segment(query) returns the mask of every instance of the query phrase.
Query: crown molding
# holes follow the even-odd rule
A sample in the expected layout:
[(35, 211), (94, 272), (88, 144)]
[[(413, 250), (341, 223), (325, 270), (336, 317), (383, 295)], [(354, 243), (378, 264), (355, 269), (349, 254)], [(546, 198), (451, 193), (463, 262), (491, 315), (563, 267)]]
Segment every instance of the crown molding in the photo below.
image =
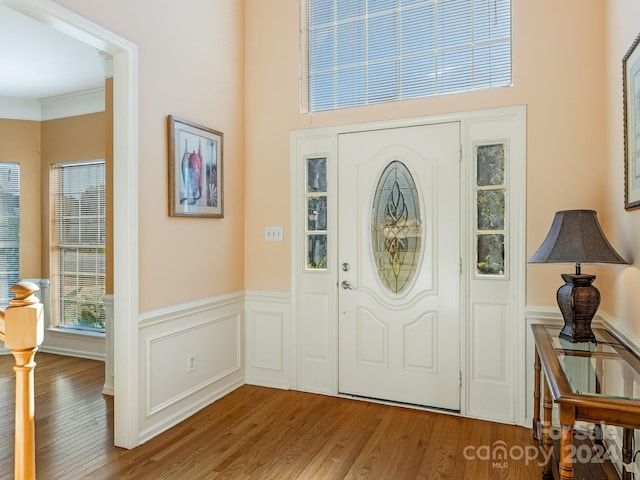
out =
[(57, 119), (105, 111), (105, 88), (100, 88), (91, 90), (56, 96), (43, 98), (39, 99), (38, 101), (42, 108), (41, 121)]
[(40, 121), (42, 113), (40, 103), (34, 99), (25, 99), (10, 97), (0, 97), (0, 118), (4, 119), (25, 120), (29, 120)]
[(25, 99), (9, 97), (0, 97), (0, 118), (5, 119), (43, 121), (101, 112), (105, 111), (105, 88), (100, 88), (86, 91), (38, 99)]

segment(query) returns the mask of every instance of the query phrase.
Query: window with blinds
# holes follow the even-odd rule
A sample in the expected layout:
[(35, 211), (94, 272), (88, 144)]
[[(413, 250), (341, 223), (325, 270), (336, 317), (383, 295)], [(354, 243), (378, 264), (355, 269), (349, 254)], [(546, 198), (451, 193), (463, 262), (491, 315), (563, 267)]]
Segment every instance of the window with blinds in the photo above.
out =
[(303, 0), (301, 108), (303, 112), (310, 112), (510, 85), (511, 81), (511, 0)]
[(20, 227), (20, 165), (15, 163), (0, 163), (0, 308), (5, 308), (13, 296), (9, 289), (20, 280), (19, 273), (19, 249)]
[(105, 311), (103, 301), (105, 290), (105, 168), (103, 160), (79, 163), (59, 164), (52, 166), (51, 177), (51, 281), (52, 315), (56, 317), (53, 322), (59, 327), (103, 330), (105, 326)]

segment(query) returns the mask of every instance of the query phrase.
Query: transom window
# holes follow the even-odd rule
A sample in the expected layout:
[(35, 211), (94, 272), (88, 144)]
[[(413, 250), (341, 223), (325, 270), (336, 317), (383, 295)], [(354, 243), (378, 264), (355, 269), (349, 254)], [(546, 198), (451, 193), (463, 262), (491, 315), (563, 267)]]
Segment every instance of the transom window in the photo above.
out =
[(310, 112), (510, 85), (511, 81), (511, 0), (303, 0), (302, 111)]

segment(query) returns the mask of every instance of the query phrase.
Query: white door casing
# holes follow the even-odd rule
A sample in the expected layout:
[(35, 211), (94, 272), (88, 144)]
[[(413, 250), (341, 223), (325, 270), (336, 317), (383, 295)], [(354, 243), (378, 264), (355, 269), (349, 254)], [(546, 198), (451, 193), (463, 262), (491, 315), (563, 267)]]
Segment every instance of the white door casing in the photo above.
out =
[[(338, 217), (344, 207), (338, 197), (339, 137), (353, 133), (456, 122), (460, 125), (461, 154), (460, 175), (460, 245), (461, 259), (459, 351), (461, 378), (456, 372), (451, 376), (461, 383), (460, 414), (469, 417), (528, 426), (525, 409), (527, 377), (525, 344), (526, 190), (526, 106), (516, 106), (429, 116), (291, 131), (290, 155), (291, 179), (291, 285), (291, 386), (304, 391), (334, 395), (339, 394), (338, 365), (339, 282), (344, 272), (340, 268), (342, 261), (338, 254)], [(478, 145), (504, 144), (506, 148), (506, 272), (503, 276), (479, 275), (476, 271), (476, 240), (475, 155)], [(308, 212), (305, 196), (305, 171), (307, 160), (318, 157), (327, 158), (328, 191), (327, 210), (327, 269), (311, 270), (307, 268), (307, 234), (305, 230)], [(349, 279), (356, 289), (355, 280)]]
[(114, 185), (114, 333), (114, 347), (118, 354), (114, 360), (115, 403), (114, 412), (114, 442), (117, 447), (133, 448), (139, 445), (139, 385), (137, 369), (130, 366), (138, 364), (138, 277), (138, 117), (137, 45), (50, 0), (0, 0), (1, 4), (110, 55), (113, 60), (113, 101), (114, 129), (113, 133)]
[[(446, 123), (345, 134), (339, 136), (339, 203), (338, 254), (340, 266), (339, 282), (350, 282), (339, 289), (339, 392), (343, 393), (413, 404), (456, 410), (460, 409), (459, 363), (459, 270), (460, 248), (459, 215), (460, 123)], [(382, 257), (393, 255), (402, 280), (402, 269), (411, 267), (411, 258), (417, 258), (417, 268), (407, 286), (398, 293), (390, 291), (379, 278), (371, 241), (374, 195), (381, 175), (389, 163), (394, 160), (408, 169), (417, 190), (417, 221), (398, 219), (386, 225)], [(413, 210), (413, 201), (399, 189), (396, 197), (383, 195), (384, 218), (390, 219), (389, 209), (403, 207)], [(411, 241), (408, 236), (418, 237), (418, 254), (414, 256), (408, 251), (399, 256), (396, 251)], [(419, 225), (414, 232), (406, 224)]]

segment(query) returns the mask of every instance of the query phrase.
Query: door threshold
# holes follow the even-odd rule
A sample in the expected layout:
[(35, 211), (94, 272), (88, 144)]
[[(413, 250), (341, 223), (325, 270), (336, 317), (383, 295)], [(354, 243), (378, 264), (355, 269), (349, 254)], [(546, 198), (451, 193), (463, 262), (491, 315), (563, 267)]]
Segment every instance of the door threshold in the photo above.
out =
[(338, 396), (342, 398), (346, 398), (374, 403), (407, 408), (432, 412), (437, 413), (443, 413), (455, 415), (460, 415), (460, 410), (450, 409), (439, 407), (423, 405), (411, 403), (378, 398), (340, 392), (338, 392)]

